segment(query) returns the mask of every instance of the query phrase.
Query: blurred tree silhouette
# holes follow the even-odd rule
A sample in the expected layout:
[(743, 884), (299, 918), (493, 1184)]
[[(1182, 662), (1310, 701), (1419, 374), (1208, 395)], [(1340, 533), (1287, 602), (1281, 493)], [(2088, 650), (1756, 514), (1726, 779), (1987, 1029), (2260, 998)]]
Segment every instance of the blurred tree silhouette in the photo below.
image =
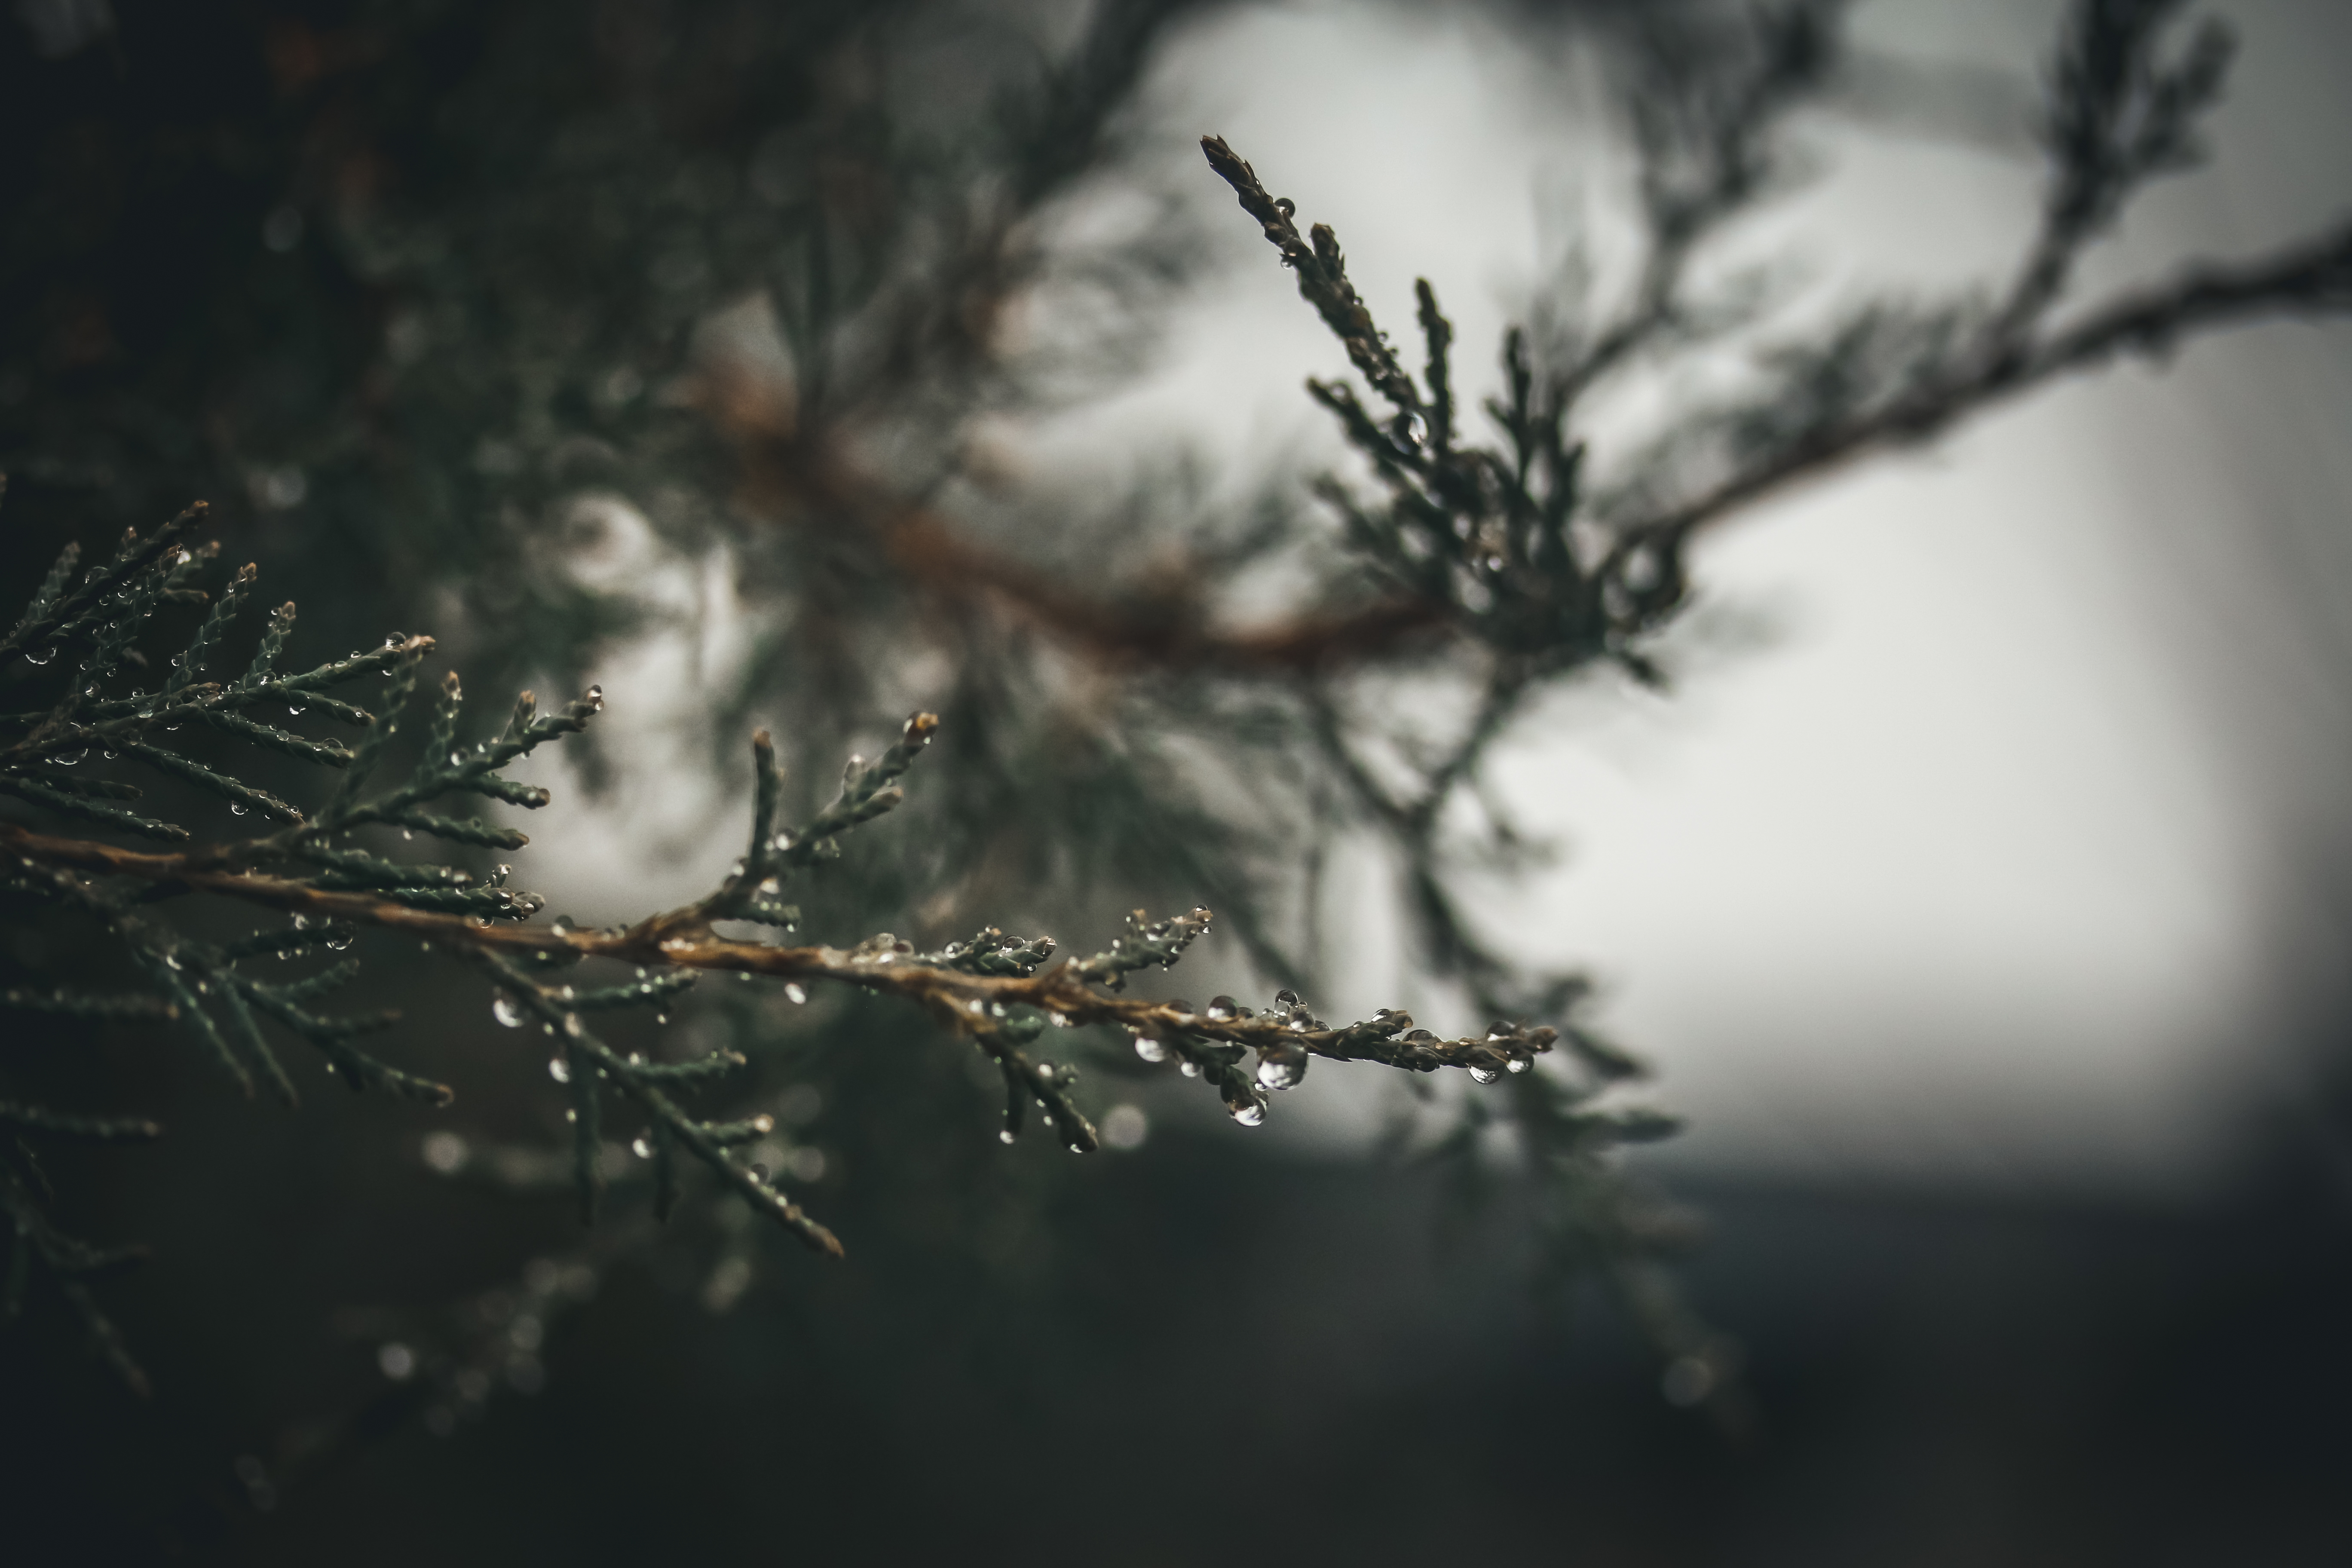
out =
[[(1534, 852), (1481, 784), (1484, 763), (1542, 691), (1598, 668), (1665, 679), (1651, 651), (1690, 599), (1688, 546), (1704, 529), (1789, 486), (2122, 354), (2267, 314), (2352, 305), (2352, 229), (2102, 298), (2069, 289), (2078, 258), (2154, 177), (2196, 158), (2230, 37), (2165, 0), (2084, 0), (2064, 27), (2039, 130), (2050, 158), (2042, 223), (2013, 274), (1933, 303), (1852, 301), (1823, 321), (1753, 279), (1713, 278), (1698, 264), (1730, 222), (1787, 185), (1788, 119), (1840, 70), (1839, 6), (1589, 4), (1543, 9), (1601, 61), (1618, 93), (1643, 244), (1629, 275), (1562, 292), (1502, 346), (1503, 388), (1481, 424), (1455, 394), (1454, 329), (1421, 285), (1417, 370), (1348, 280), (1339, 244), (1219, 140), (1208, 163), (1276, 247), (1369, 394), (1308, 383), (1339, 422), (1356, 470), (1234, 516), (1179, 483), (1085, 507), (1009, 493), (977, 439), (983, 422), (1115, 385), (1148, 345), (1159, 306), (1200, 258), (1196, 196), (1150, 198), (1109, 238), (1058, 220), (1117, 184), (1155, 51), (1213, 6), (349, 0), (241, 5), (25, 4), (0, 50), (0, 462), (8, 474), (7, 580), (31, 588), (68, 536), (144, 533), (86, 584), (60, 569), (7, 642), (5, 1000), (27, 1019), (0, 1067), (0, 1131), (10, 1131), (11, 1304), (37, 1261), (126, 1369), (131, 1356), (83, 1278), (114, 1256), (69, 1240), (32, 1147), (79, 1135), (142, 1136), (183, 1095), (118, 1025), (158, 1016), (211, 1045), (234, 1073), (290, 1080), (255, 1026), (257, 1011), (354, 1083), (432, 1096), (446, 1076), (463, 1098), (397, 1133), (434, 1173), (525, 1194), (650, 1182), (666, 1214), (690, 1156), (751, 1207), (689, 1186), (666, 1235), (630, 1211), (583, 1235), (540, 1205), (513, 1221), (505, 1269), (458, 1265), (470, 1282), (415, 1307), (340, 1321), (377, 1351), (383, 1390), (240, 1470), (252, 1501), (411, 1417), (446, 1432), (501, 1387), (534, 1391), (542, 1342), (621, 1263), (683, 1258), (667, 1277), (714, 1312), (800, 1262), (766, 1251), (753, 1208), (822, 1248), (872, 1238), (878, 1279), (1053, 1296), (1058, 1323), (1093, 1310), (1084, 1286), (1057, 1286), (1055, 1230), (1107, 1226), (1078, 1163), (1004, 1155), (1034, 1100), (1058, 1143), (1139, 1142), (1148, 1068), (1204, 1075), (1239, 1121), (1299, 1079), (1308, 1056), (1466, 1068), (1491, 1090), (1433, 1098), (1400, 1123), (1468, 1190), (1507, 1146), (1526, 1175), (1522, 1243), (1539, 1279), (1607, 1284), (1665, 1364), (1664, 1389), (1737, 1425), (1736, 1350), (1684, 1306), (1658, 1265), (1689, 1227), (1611, 1157), (1672, 1124), (1613, 1097), (1641, 1068), (1589, 1026), (1585, 981), (1507, 958), (1482, 923), (1472, 873)], [(743, 608), (736, 653), (704, 669), (700, 773), (728, 765), (755, 720), (760, 742), (747, 860), (711, 898), (609, 931), (539, 923), (488, 853), (513, 830), (425, 809), (443, 792), (540, 804), (490, 770), (589, 717), (523, 711), (499, 741), (466, 751), (453, 685), (419, 748), (393, 734), (426, 639), (394, 635), (300, 677), (278, 622), (236, 681), (196, 671), (255, 633), (227, 619), (250, 576), (196, 613), (201, 517), (149, 529), (194, 497), (306, 606), (307, 625), (411, 625), (429, 616), (478, 683), (583, 685), (620, 638), (678, 614), (633, 588), (676, 563), (719, 562)], [(1300, 1000), (1336, 956), (1318, 931), (1320, 867), (1349, 835), (1386, 847), (1421, 974), (1462, 1037), (1412, 1033), (1403, 1014), (1327, 1026)], [(1202, 923), (1138, 921), (1078, 964), (1041, 969), (1052, 947), (997, 929), (1109, 934), (1130, 905), (1216, 910), (1234, 989), (1281, 988), (1270, 1009), (1109, 994), (1131, 971), (1171, 963)], [(329, 947), (359, 931), (422, 936), (437, 957), (372, 933), (367, 994), (441, 1026), (377, 1047), (308, 1009), (331, 976), (270, 984), (236, 965)], [(1599, 408), (1702, 356), (1732, 371), (1648, 437), (1587, 456)], [(561, 1034), (550, 1071), (565, 1086), (476, 1087), (499, 1023)], [(227, 806), (282, 826), (250, 840), (208, 815), (196, 848), (126, 850), (106, 830)], [(774, 984), (703, 988), (667, 1032), (579, 1021), (596, 1005), (669, 1005), (705, 967), (765, 973)], [(412, 769), (392, 795), (342, 790), (304, 817), (300, 763)], [(353, 753), (241, 714), (280, 703), (366, 726)], [(925, 708), (836, 797), (812, 784), (888, 715)], [(56, 770), (94, 747), (145, 767), (135, 815), (121, 783)], [(902, 1049), (956, 1032), (983, 1047), (982, 1079)], [(330, 1132), (289, 1135), (339, 1187), (368, 1185)], [(739, 1115), (702, 1121), (670, 1097), (740, 1068), (729, 1091)], [(1111, 1026), (1071, 1037), (1087, 1088), (1034, 1047), (1049, 1021)], [(449, 840), (448, 865), (414, 868), (387, 830)], [(131, 690), (150, 624), (184, 650)], [(805, 931), (837, 946), (780, 948), (733, 921)], [(834, 838), (896, 804), (935, 723), (940, 740), (883, 826)], [(142, 1120), (58, 1110), (105, 1092)], [(392, 679), (384, 701), (332, 699), (345, 681)]]

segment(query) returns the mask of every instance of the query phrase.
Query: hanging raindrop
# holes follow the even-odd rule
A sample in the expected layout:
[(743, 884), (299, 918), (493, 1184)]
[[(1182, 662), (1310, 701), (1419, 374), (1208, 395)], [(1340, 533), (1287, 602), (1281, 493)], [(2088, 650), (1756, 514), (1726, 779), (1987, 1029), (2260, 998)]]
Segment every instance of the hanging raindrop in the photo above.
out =
[(572, 1068), (567, 1059), (561, 1056), (550, 1058), (547, 1066), (549, 1076), (557, 1083), (569, 1083), (572, 1079)]
[(796, 982), (788, 982), (783, 988), (784, 994), (788, 1000), (796, 1005), (806, 1003), (808, 994), (804, 987)]
[(499, 1024), (509, 1028), (520, 1027), (527, 1021), (528, 1013), (515, 998), (502, 991), (494, 993), (491, 1006), (494, 1017)]

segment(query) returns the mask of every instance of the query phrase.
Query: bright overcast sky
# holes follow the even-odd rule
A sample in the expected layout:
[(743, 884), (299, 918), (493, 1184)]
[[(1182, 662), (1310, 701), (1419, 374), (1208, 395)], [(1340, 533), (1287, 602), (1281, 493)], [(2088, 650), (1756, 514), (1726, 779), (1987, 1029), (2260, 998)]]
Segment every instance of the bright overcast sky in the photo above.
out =
[[(1508, 795), (1572, 852), (1513, 900), (1526, 952), (1585, 959), (1607, 983), (1609, 1027), (1663, 1068), (1659, 1099), (1696, 1121), (1680, 1158), (1783, 1174), (2173, 1185), (2206, 1170), (2252, 1097), (2277, 1089), (2278, 796), (2344, 776), (2306, 733), (2298, 757), (2261, 754), (2308, 727), (2274, 680), (2311, 676), (2308, 640), (2276, 623), (2263, 541), (2352, 510), (2345, 435), (2352, 331), (2273, 326), (2192, 347), (2163, 378), (2132, 367), (2047, 394), (1941, 444), (1757, 511), (1700, 556), (1708, 596), (1780, 625), (1778, 645), (1704, 664), (1669, 701), (1593, 693), (1565, 701), (1505, 759)], [(1608, 172), (1590, 159), (1591, 85), (1460, 7), (1400, 13), (1309, 4), (1223, 21), (1191, 37), (1161, 79), (1170, 132), (1216, 129), (1346, 243), (1358, 283), (1392, 327), (1410, 323), (1411, 279), (1431, 277), (1458, 320), (1461, 363), (1478, 363), (1582, 201), (1605, 204)], [(2342, 21), (2281, 5), (2231, 7), (2247, 40), (2212, 173), (2155, 194), (2092, 281), (2131, 276), (2178, 254), (2238, 251), (2350, 210)], [(1748, 237), (1839, 276), (1937, 284), (1995, 276), (2033, 216), (2029, 156), (1846, 119), (1813, 128), (1824, 174)], [(1043, 451), (1102, 450), (1108, 432), (1181, 431), (1210, 450), (1266, 460), (1328, 438), (1297, 385), (1342, 363), (1273, 261), (1246, 246), (1175, 321), (1167, 363), (1132, 395), (1074, 419)], [(2021, 106), (2052, 34), (2055, 5), (1865, 5), (1855, 35), (1870, 56), (2003, 71)], [(1370, 973), (1337, 1007), (1391, 1001)], [(1323, 1110), (1353, 1122), (1328, 1078)], [(2352, 560), (2322, 533), (2324, 561)]]

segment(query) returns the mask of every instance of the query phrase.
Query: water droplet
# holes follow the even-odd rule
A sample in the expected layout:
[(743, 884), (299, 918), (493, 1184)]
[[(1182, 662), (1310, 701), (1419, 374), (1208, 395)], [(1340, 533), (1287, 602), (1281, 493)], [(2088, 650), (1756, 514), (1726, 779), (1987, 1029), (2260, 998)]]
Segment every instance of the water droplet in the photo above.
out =
[(1134, 1047), (1137, 1055), (1144, 1061), (1155, 1064), (1163, 1063), (1167, 1058), (1166, 1047), (1161, 1041), (1150, 1036), (1139, 1035), (1134, 1038)]
[(1491, 1067), (1480, 1066), (1472, 1066), (1468, 1070), (1471, 1078), (1479, 1084), (1491, 1084), (1498, 1080), (1503, 1074)]
[(499, 1024), (510, 1028), (520, 1027), (528, 1018), (527, 1010), (514, 998), (501, 990), (493, 994), (491, 1007), (494, 1017)]
[(808, 994), (804, 987), (796, 982), (788, 982), (783, 988), (785, 996), (794, 1005), (801, 1005), (806, 1002)]
[(999, 1131), (998, 1137), (1002, 1142), (1008, 1145), (1013, 1144), (1015, 1141), (1015, 1133), (1008, 1128)]
[(1230, 1019), (1236, 1016), (1237, 1004), (1231, 995), (1220, 994), (1213, 998), (1205, 1016), (1211, 1020), (1219, 1021)]
[(1247, 1100), (1236, 1104), (1229, 1105), (1228, 1109), (1233, 1120), (1242, 1126), (1254, 1128), (1262, 1124), (1265, 1116), (1265, 1106), (1255, 1100)]
[(604, 704), (604, 695), (600, 685), (591, 685), (585, 692), (585, 700), (594, 710), (601, 711)]
[(761, 880), (757, 886), (757, 889), (761, 895), (775, 896), (781, 892), (781, 881), (777, 877), (770, 876)]
[(1072, 1026), (1070, 1017), (1057, 1011), (1048, 1011), (1047, 1017), (1049, 1024), (1054, 1027), (1066, 1028)]
[(1278, 992), (1275, 999), (1276, 1007), (1286, 1010), (1296, 1009), (1301, 1005), (1301, 999), (1295, 991), (1285, 989)]
[(45, 666), (54, 658), (57, 649), (53, 646), (26, 650), (23, 656), (27, 662), (37, 666)]
[(331, 951), (341, 952), (352, 947), (356, 933), (349, 929), (343, 929), (336, 931), (327, 938), (325, 944)]
[(550, 1058), (547, 1066), (549, 1076), (558, 1083), (569, 1083), (572, 1079), (572, 1068), (567, 1059), (561, 1056)]
[(1262, 1054), (1256, 1071), (1256, 1079), (1261, 1086), (1272, 1090), (1286, 1091), (1296, 1087), (1303, 1079), (1305, 1066), (1304, 1059), (1296, 1060), (1284, 1057), (1267, 1058)]
[(1188, 1058), (1180, 1064), (1180, 1070), (1182, 1076), (1188, 1079), (1199, 1078), (1201, 1070), (1198, 1065)]
[(666, 1026), (668, 1022), (668, 1016), (665, 1013), (656, 1013), (655, 1020), (657, 1026)]
[(448, 755), (448, 763), (451, 768), (457, 768), (462, 766), (465, 761), (464, 752), (457, 751), (452, 751)]
[(1404, 432), (1406, 443), (1412, 447), (1420, 447), (1427, 442), (1430, 427), (1428, 422), (1422, 415), (1414, 414), (1410, 416), (1406, 422)]
[(1520, 1074), (1528, 1070), (1531, 1065), (1528, 1058), (1514, 1057), (1509, 1059), (1507, 1065), (1507, 1070), (1512, 1074)]
[(168, 952), (163, 955), (163, 962), (170, 970), (178, 971), (183, 967), (178, 956)]
[(232, 802), (229, 808), (232, 815), (241, 816), (247, 814), (247, 807), (241, 802)]
[(406, 1381), (415, 1372), (416, 1359), (411, 1348), (398, 1342), (389, 1342), (380, 1346), (377, 1356), (380, 1370), (387, 1379), (395, 1382)]
[(414, 830), (404, 828), (401, 835), (403, 841), (414, 841)]
[(583, 1028), (578, 1015), (573, 1013), (568, 1013), (563, 1016), (562, 1026), (563, 1032), (568, 1037), (578, 1038), (583, 1034)]
[(76, 766), (87, 757), (87, 748), (68, 753), (57, 754), (52, 760), (58, 766)]
[(768, 1166), (764, 1163), (753, 1162), (747, 1166), (748, 1172), (755, 1181), (765, 1182), (770, 1173)]
[(634, 1154), (640, 1159), (651, 1159), (655, 1152), (654, 1145), (648, 1135), (640, 1134), (632, 1142), (631, 1148)]

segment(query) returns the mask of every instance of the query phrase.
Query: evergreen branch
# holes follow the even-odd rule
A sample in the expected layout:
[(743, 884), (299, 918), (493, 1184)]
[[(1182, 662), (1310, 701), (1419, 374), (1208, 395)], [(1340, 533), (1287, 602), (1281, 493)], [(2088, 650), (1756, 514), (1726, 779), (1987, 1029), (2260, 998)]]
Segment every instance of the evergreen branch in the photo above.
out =
[(176, 841), (189, 838), (188, 830), (170, 823), (147, 817), (19, 774), (0, 771), (0, 791), (70, 815), (79, 816), (118, 829), (152, 838)]
[(45, 994), (17, 988), (0, 990), (0, 1006), (93, 1020), (133, 1019), (169, 1020), (178, 1017), (178, 1006), (164, 999), (133, 994), (70, 994), (61, 990)]
[(216, 647), (257, 577), (257, 566), (249, 563), (230, 580), (186, 649), (174, 657), (163, 695), (168, 699), (184, 689), (203, 667), (205, 657)]
[(1705, 492), (1628, 525), (1626, 533), (1676, 539), (1865, 455), (1933, 439), (1966, 419), (2056, 378), (2134, 353), (2161, 358), (2192, 334), (2270, 315), (2352, 311), (2352, 223), (2249, 263), (2192, 265), (2169, 283), (2136, 290), (2085, 312), (2071, 325), (2032, 346), (1924, 387), (1882, 409), (1820, 429)]
[(595, 1166), (599, 1085), (609, 1082), (639, 1107), (672, 1147), (684, 1148), (750, 1204), (753, 1210), (777, 1222), (814, 1250), (838, 1258), (843, 1250), (835, 1236), (765, 1180), (765, 1173), (730, 1156), (729, 1150), (772, 1131), (773, 1120), (765, 1116), (733, 1124), (700, 1121), (684, 1110), (664, 1087), (724, 1071), (734, 1063), (718, 1062), (691, 1076), (618, 1056), (585, 1026), (572, 1003), (533, 979), (516, 963), (487, 947), (446, 941), (443, 945), (470, 961), (560, 1040), (562, 1077), (573, 1093), (576, 1177), (584, 1212), (593, 1215), (602, 1182)]
[(84, 1280), (87, 1276), (132, 1261), (143, 1256), (135, 1249), (100, 1250), (68, 1237), (52, 1226), (16, 1166), (29, 1163), (22, 1156), (0, 1163), (10, 1166), (0, 1184), (0, 1205), (13, 1221), (14, 1235), (8, 1275), (0, 1289), (0, 1323), (19, 1314), (35, 1260), (46, 1267), (60, 1293), (79, 1318), (95, 1348), (133, 1393), (144, 1396), (152, 1391), (148, 1378), (130, 1352), (118, 1328), (96, 1303)]
[[(97, 605), (146, 572), (208, 516), (208, 508), (200, 500), (142, 540), (134, 530), (128, 531), (112, 562), (92, 570), (80, 587), (62, 596), (47, 583), (23, 618), (0, 642), (0, 661), (23, 649), (37, 652), (51, 647), (89, 619)], [(73, 563), (62, 556), (50, 579), (70, 574)]]
[[(1369, 1060), (1423, 1072), (1447, 1067), (1499, 1069), (1549, 1049), (1557, 1032), (1512, 1025), (1505, 1037), (1419, 1037), (1402, 1013), (1359, 1025), (1299, 1031), (1270, 1016), (1194, 1014), (1175, 1005), (1107, 995), (1066, 963), (1028, 975), (969, 973), (871, 948), (785, 947), (723, 939), (709, 932), (698, 906), (612, 929), (486, 925), (364, 892), (323, 889), (310, 882), (218, 869), (208, 851), (155, 856), (95, 841), (58, 838), (0, 823), (0, 847), (31, 863), (168, 883), (308, 917), (381, 928), (517, 963), (537, 958), (601, 958), (664, 969), (732, 972), (785, 982), (834, 982), (904, 997), (961, 1031), (998, 1005), (1031, 1007), (1075, 1025), (1103, 1025), (1159, 1038), (1180, 1035), (1249, 1047), (1297, 1047), (1336, 1060)], [(1172, 933), (1184, 928), (1198, 935), (1204, 910), (1163, 924)], [(1112, 952), (1145, 963), (1132, 930)]]
[(257, 1018), (241, 988), (232, 982), (220, 987), (222, 1009), (247, 1063), (266, 1081), (280, 1102), (289, 1108), (299, 1106), (299, 1093), (260, 1030)]
[(152, 1140), (161, 1135), (162, 1129), (156, 1123), (142, 1119), (85, 1117), (57, 1112), (43, 1107), (0, 1100), (0, 1127), (95, 1142), (129, 1142)]
[(206, 700), (185, 705), (179, 710), (215, 729), (240, 736), (264, 747), (298, 759), (331, 767), (352, 766), (355, 753), (335, 742), (313, 741), (253, 720)]
[(249, 810), (280, 823), (298, 824), (303, 820), (301, 812), (266, 792), (217, 772), (180, 754), (139, 740), (117, 742), (121, 753), (142, 762), (159, 771), (183, 780), (229, 801), (232, 812), (242, 816)]
[(445, 1084), (402, 1071), (349, 1044), (358, 1035), (387, 1029), (399, 1020), (395, 1012), (354, 1018), (328, 1019), (309, 1013), (299, 1005), (306, 996), (295, 987), (276, 987), (258, 983), (240, 973), (222, 976), (248, 1003), (315, 1047), (327, 1058), (328, 1069), (346, 1078), (356, 1093), (373, 1089), (440, 1108), (454, 1100), (454, 1090)]
[(252, 660), (236, 684), (238, 689), (251, 691), (269, 679), (297, 618), (296, 605), (289, 600), (272, 613), (268, 626)]

